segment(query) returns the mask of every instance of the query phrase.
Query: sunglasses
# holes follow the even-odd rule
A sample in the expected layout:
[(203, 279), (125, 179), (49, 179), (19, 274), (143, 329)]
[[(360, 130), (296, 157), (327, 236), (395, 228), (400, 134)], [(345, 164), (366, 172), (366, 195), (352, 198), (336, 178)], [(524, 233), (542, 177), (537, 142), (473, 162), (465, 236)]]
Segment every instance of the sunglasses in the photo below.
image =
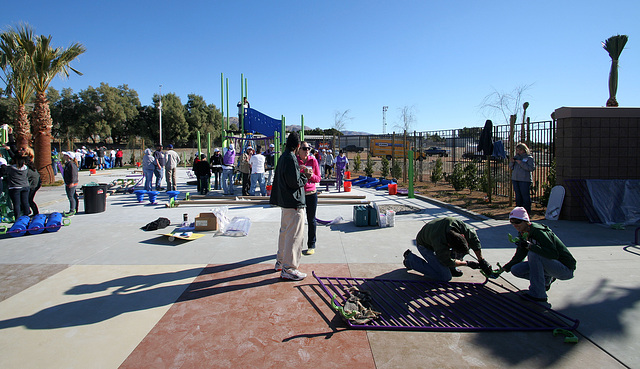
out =
[(511, 224), (519, 224), (523, 223), (523, 220), (515, 218), (511, 218), (510, 221)]
[(306, 151), (311, 150), (311, 147), (300, 147), (301, 150), (305, 150)]

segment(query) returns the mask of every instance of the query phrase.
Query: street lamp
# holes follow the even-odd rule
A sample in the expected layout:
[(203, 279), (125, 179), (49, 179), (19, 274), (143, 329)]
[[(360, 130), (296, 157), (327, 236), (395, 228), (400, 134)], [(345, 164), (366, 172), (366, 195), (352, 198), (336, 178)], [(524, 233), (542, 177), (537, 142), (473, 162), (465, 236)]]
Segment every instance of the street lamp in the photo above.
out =
[(162, 85), (159, 85), (160, 89), (159, 100), (159, 145), (163, 146), (162, 145), (162, 98), (161, 91)]
[(388, 106), (383, 106), (383, 134), (386, 134), (386, 111), (388, 110)]

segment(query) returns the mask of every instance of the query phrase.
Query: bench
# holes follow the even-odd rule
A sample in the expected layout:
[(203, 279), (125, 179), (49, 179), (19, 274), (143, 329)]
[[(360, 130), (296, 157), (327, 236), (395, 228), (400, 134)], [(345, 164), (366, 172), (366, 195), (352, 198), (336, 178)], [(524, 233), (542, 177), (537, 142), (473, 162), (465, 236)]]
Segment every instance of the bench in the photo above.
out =
[(319, 183), (320, 186), (326, 186), (326, 190), (327, 192), (329, 191), (329, 187), (330, 185), (335, 186), (336, 184), (336, 180), (334, 179), (321, 179), (321, 180)]

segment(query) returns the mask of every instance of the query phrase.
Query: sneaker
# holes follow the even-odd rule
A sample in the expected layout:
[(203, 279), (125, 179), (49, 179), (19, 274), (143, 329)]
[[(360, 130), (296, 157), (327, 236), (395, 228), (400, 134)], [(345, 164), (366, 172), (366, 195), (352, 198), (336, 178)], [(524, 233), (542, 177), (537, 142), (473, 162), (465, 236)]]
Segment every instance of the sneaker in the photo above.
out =
[(303, 273), (296, 269), (293, 269), (288, 272), (284, 270), (281, 271), (281, 273), (280, 278), (285, 279), (297, 281), (303, 280), (307, 275), (308, 274)]
[(450, 267), (452, 268), (449, 268), (452, 275), (452, 277), (460, 277), (464, 274), (463, 273), (459, 268), (455, 267)]
[(545, 307), (550, 309), (551, 308), (551, 304), (549, 303), (547, 298), (541, 298), (535, 297), (529, 294), (528, 291), (521, 291), (518, 295), (522, 298), (526, 300), (529, 300), (537, 303)]
[(305, 255), (313, 255), (315, 252), (315, 248), (309, 248), (303, 251), (304, 256)]
[(548, 284), (545, 285), (545, 290), (548, 291), (549, 291), (552, 283), (556, 281), (556, 278), (555, 277), (551, 277), (551, 278)]
[(280, 272), (282, 271), (282, 267), (280, 263), (278, 262), (276, 262), (274, 269), (276, 272)]

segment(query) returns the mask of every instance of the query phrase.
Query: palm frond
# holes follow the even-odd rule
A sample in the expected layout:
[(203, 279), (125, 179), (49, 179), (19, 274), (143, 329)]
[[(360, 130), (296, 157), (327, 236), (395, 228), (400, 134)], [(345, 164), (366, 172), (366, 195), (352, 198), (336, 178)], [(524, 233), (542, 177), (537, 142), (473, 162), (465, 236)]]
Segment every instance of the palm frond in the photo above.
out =
[(612, 60), (618, 60), (620, 55), (624, 48), (628, 40), (628, 35), (617, 35), (609, 38), (606, 41), (602, 42), (603, 47), (609, 54)]

